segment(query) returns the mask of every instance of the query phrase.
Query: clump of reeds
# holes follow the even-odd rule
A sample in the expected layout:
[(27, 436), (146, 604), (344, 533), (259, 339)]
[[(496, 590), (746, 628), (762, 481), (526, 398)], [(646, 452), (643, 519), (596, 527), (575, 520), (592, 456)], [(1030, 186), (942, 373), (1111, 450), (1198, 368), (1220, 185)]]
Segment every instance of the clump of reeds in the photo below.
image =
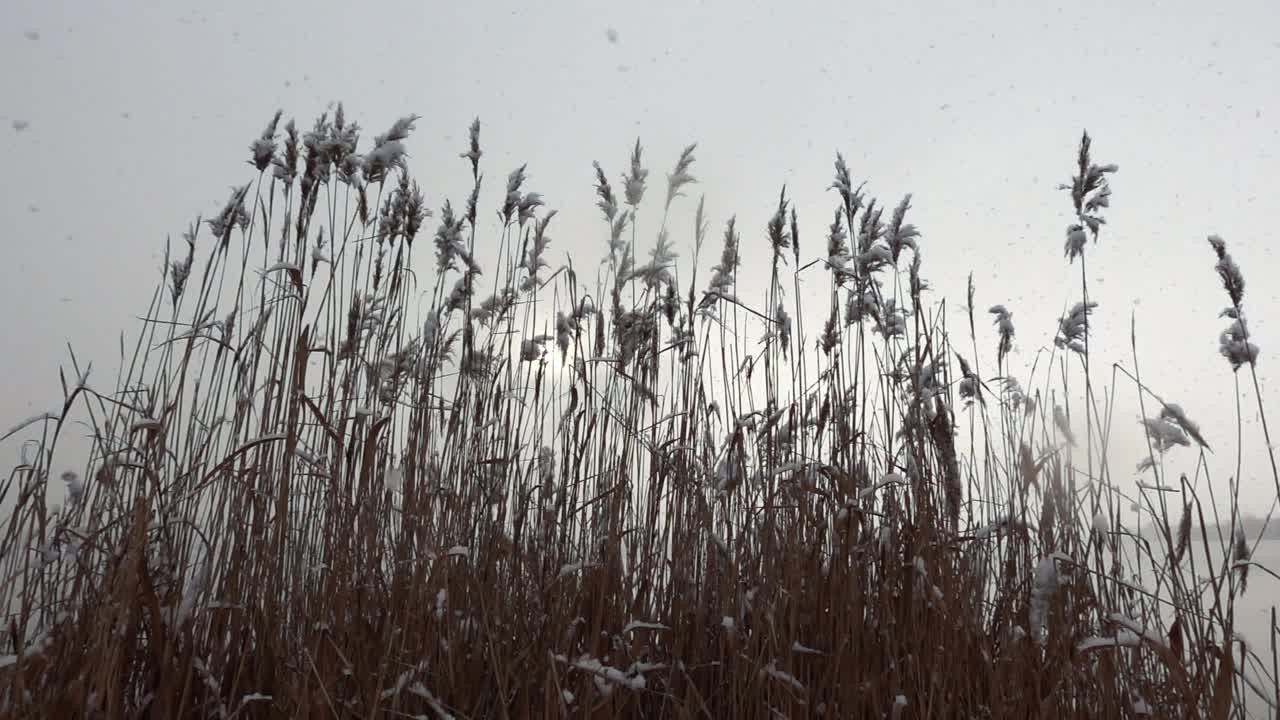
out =
[[(478, 221), (482, 155), (478, 120), (462, 154), (473, 177), (462, 214), (444, 197), (435, 216), (410, 173), (407, 148), (415, 117), (401, 118), (364, 150), (341, 105), (302, 134), (278, 112), (250, 148), (255, 175), (209, 221), (193, 223), (176, 258), (167, 262), (132, 356), (112, 386), (94, 386), (75, 360), (60, 409), (19, 425), (2, 439), (38, 433), (0, 492), (15, 507), (0, 535), (0, 586), (7, 612), (0, 644), (0, 715), (20, 717), (1022, 717), (1229, 716), (1248, 696), (1273, 694), (1276, 678), (1232, 637), (1232, 600), (1247, 587), (1251, 548), (1238, 531), (1205, 589), (1196, 577), (1191, 516), (1204, 513), (1194, 482), (1182, 482), (1171, 528), (1162, 478), (1172, 453), (1209, 449), (1197, 426), (1173, 403), (1147, 422), (1155, 480), (1138, 501), (1160, 537), (1148, 544), (1115, 506), (1121, 492), (1091, 460), (1107, 446), (1093, 431), (1075, 436), (1068, 408), (1045, 409), (1051, 381), (1016, 378), (1012, 311), (994, 305), (996, 378), (984, 380), (969, 285), (970, 350), (946, 327), (921, 274), (928, 233), (909, 222), (910, 195), (889, 216), (836, 156), (836, 205), (823, 253), (810, 263), (788, 195), (750, 223), (728, 218), (709, 281), (696, 272), (709, 224), (700, 202), (691, 229), (671, 214), (693, 184), (694, 144), (684, 149), (668, 179), (660, 222), (641, 225), (649, 172), (637, 140), (617, 193), (601, 163), (594, 164), (604, 261), (593, 285), (571, 267), (552, 268), (550, 211), (523, 166), (506, 174), (496, 238)], [(1080, 146), (1066, 256), (1082, 259), (1088, 231), (1096, 240), (1116, 167), (1092, 163), (1088, 135)], [(1220, 241), (1212, 240), (1232, 305), (1222, 350), (1236, 370), (1258, 360), (1242, 315), (1243, 280)], [(826, 270), (830, 296), (820, 337), (807, 335), (799, 276)], [(88, 417), (94, 449), (83, 473), (67, 469), (57, 443), (77, 412)], [(1090, 303), (1085, 295), (1056, 327), (1058, 345), (1088, 363)], [(743, 294), (737, 277), (745, 247), (771, 251), (770, 287)], [(688, 286), (678, 286), (677, 245), (695, 246)], [(476, 243), (502, 248), (492, 268), (477, 262)], [(641, 232), (655, 233), (646, 263), (635, 262)], [(433, 216), (432, 249), (413, 248)], [(1090, 450), (1087, 469), (1070, 459), (1073, 444)], [(426, 254), (436, 272), (414, 273)]]

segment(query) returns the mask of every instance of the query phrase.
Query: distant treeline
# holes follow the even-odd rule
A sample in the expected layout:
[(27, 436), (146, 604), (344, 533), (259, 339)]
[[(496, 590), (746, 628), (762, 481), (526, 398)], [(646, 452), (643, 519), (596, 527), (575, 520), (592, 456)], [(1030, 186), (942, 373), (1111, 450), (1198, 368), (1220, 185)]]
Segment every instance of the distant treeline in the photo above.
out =
[[(1247, 537), (1252, 540), (1265, 530), (1264, 539), (1273, 540), (1280, 540), (1280, 514), (1276, 514), (1268, 522), (1265, 515), (1243, 515), (1239, 521), (1244, 530)], [(1215, 530), (1217, 526), (1208, 526), (1211, 533)], [(1225, 523), (1223, 529), (1226, 530)]]

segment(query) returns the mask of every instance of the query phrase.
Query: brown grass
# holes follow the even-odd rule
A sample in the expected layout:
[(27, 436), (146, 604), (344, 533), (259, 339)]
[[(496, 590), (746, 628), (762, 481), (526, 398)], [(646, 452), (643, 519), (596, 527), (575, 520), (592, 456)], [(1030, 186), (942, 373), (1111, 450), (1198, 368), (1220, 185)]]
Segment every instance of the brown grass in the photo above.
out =
[[(841, 159), (837, 166), (838, 206), (817, 260), (784, 191), (761, 240), (730, 222), (708, 292), (677, 283), (668, 211), (693, 181), (691, 145), (669, 177), (657, 248), (646, 258), (635, 245), (648, 174), (638, 142), (619, 196), (597, 170), (609, 255), (593, 287), (578, 267), (548, 268), (551, 213), (524, 187), (523, 167), (508, 177), (497, 266), (483, 274), (475, 259), (481, 156), (477, 123), (466, 155), (475, 185), (462, 212), (446, 204), (431, 221), (403, 158), (410, 117), (358, 152), (356, 127), (339, 112), (303, 134), (273, 122), (250, 150), (257, 178), (236, 190), (218, 217), (194, 224), (167, 264), (134, 351), (108, 393), (93, 388), (75, 358), (62, 409), (16, 428), (6, 439), (37, 431), (37, 450), (0, 487), (14, 509), (0, 537), (1, 592), (8, 612), (0, 638), (0, 713), (6, 717), (1010, 717), (1133, 717), (1146, 705), (1159, 717), (1240, 717), (1252, 684), (1275, 700), (1274, 652), (1265, 662), (1232, 638), (1234, 599), (1246, 589), (1249, 546), (1235, 540), (1213, 568), (1187, 546), (1213, 544), (1201, 527), (1235, 496), (1201, 505), (1202, 480), (1169, 482), (1161, 459), (1191, 421), (1171, 415), (1152, 427), (1151, 490), (1129, 500), (1112, 482), (1089, 365), (1086, 228), (1096, 243), (1110, 166), (1093, 165), (1086, 137), (1070, 192), (1078, 225), (1068, 230), (1067, 255), (1081, 260), (1082, 304), (1060, 323), (1058, 352), (1039, 359), (1031, 395), (1009, 374), (1013, 315), (993, 308), (1001, 345), (980, 352), (970, 290), (968, 339), (946, 328), (940, 308), (923, 302), (918, 232), (907, 221), (909, 197), (889, 213), (854, 186)], [(93, 455), (84, 473), (63, 476), (70, 497), (53, 513), (59, 441), (76, 412), (93, 426)], [(735, 276), (740, 246), (768, 241), (773, 272), (767, 294), (739, 299)], [(800, 275), (830, 274), (830, 306), (819, 310), (820, 335), (798, 300)], [(435, 246), (436, 278), (412, 274), (410, 258)], [(1053, 398), (1075, 398), (1072, 382), (1085, 382), (1084, 405), (1055, 412)], [(710, 233), (698, 206), (693, 270)], [(1088, 419), (1068, 454), (1072, 415)]]

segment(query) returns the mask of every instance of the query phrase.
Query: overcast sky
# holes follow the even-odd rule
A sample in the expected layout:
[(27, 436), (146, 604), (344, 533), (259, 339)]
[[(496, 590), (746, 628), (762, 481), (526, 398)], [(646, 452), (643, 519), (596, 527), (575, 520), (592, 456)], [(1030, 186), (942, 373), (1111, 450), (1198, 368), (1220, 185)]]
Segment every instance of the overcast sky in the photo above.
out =
[[(0, 428), (61, 401), (56, 371), (70, 341), (80, 356), (95, 361), (97, 386), (109, 386), (119, 331), (134, 332), (157, 276), (164, 240), (225, 202), (227, 188), (253, 178), (247, 147), (278, 107), (305, 128), (336, 99), (373, 136), (407, 113), (422, 115), (409, 142), (410, 162), (432, 206), (466, 200), (468, 168), (460, 158), (471, 118), (481, 117), (490, 206), (508, 170), (528, 162), (531, 188), (558, 209), (552, 251), (592, 262), (604, 253), (604, 234), (592, 193), (592, 159), (617, 179), (636, 136), (642, 138), (653, 179), (659, 184), (685, 144), (697, 141), (694, 197), (705, 192), (714, 240), (730, 214), (737, 214), (745, 248), (765, 257), (764, 227), (783, 182), (797, 201), (805, 255), (816, 257), (837, 198), (828, 191), (835, 151), (843, 151), (855, 178), (889, 206), (911, 191), (927, 275), (938, 297), (962, 307), (966, 275), (973, 271), (981, 309), (1000, 302), (1014, 311), (1021, 359), (1052, 342), (1056, 318), (1079, 297), (1079, 270), (1062, 257), (1063, 228), (1071, 220), (1067, 196), (1055, 187), (1069, 178), (1081, 129), (1093, 133), (1097, 161), (1119, 163), (1109, 224), (1089, 258), (1095, 300), (1096, 383), (1110, 384), (1110, 361), (1130, 364), (1129, 325), (1135, 314), (1145, 382), (1198, 419), (1214, 448), (1219, 481), (1234, 470), (1233, 376), (1216, 349), (1224, 298), (1205, 235), (1223, 234), (1249, 282), (1245, 303), (1262, 352), (1259, 367), (1273, 422), (1280, 423), (1272, 379), (1280, 329), (1273, 232), (1280, 224), (1280, 92), (1280, 5), (1273, 1), (1221, 3), (950, 3), (538, 2), (265, 3), (73, 2), (6, 0), (0, 40), (0, 247), (0, 307), (6, 330), (0, 362)], [(1244, 495), (1255, 506), (1275, 495), (1250, 396), (1246, 396)], [(1130, 483), (1140, 435), (1134, 394), (1126, 388), (1116, 396), (1117, 476)], [(692, 198), (673, 209), (682, 259), (691, 257)], [(996, 341), (984, 316), (979, 340), (991, 368)], [(1194, 453), (1176, 449), (1169, 469), (1193, 471)], [(12, 439), (0, 449), (6, 463), (17, 451)], [(811, 290), (821, 294), (828, 280), (815, 273)]]

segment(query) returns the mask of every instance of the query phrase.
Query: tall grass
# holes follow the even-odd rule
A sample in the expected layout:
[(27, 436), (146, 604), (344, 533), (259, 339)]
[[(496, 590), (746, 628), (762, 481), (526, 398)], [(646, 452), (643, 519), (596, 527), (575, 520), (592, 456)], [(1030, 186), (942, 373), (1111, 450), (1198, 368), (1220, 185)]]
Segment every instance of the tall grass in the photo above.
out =
[[(694, 183), (692, 145), (656, 191), (638, 141), (618, 187), (595, 165), (604, 262), (550, 267), (553, 217), (520, 168), (507, 175), (497, 238), (480, 222), (481, 126), (470, 127), (468, 200), (431, 211), (408, 170), (404, 148), (416, 118), (402, 118), (366, 148), (340, 106), (304, 133), (277, 114), (250, 149), (255, 174), (215, 217), (195, 221), (168, 258), (134, 348), (109, 386), (98, 386), (73, 354), (61, 409), (17, 425), (4, 439), (34, 439), (0, 491), (15, 507), (0, 538), (5, 625), (0, 643), (0, 713), (7, 717), (1132, 717), (1240, 717), (1247, 703), (1276, 703), (1275, 649), (1251, 648), (1233, 634), (1233, 607), (1255, 569), (1242, 531), (1211, 538), (1205, 526), (1238, 527), (1235, 485), (1206, 477), (1168, 479), (1162, 458), (1178, 444), (1202, 453), (1208, 446), (1187, 414), (1142, 385), (1136, 349), (1111, 377), (1138, 386), (1151, 450), (1141, 494), (1129, 498), (1113, 481), (1107, 450), (1111, 404), (1096, 397), (1085, 253), (1102, 231), (1115, 166), (1095, 164), (1086, 134), (1067, 193), (1073, 218), (1065, 253), (1081, 267), (1080, 302), (1059, 322), (1055, 346), (1017, 380), (1012, 309), (991, 307), (999, 345), (979, 347), (973, 280), (966, 299), (967, 328), (947, 328), (945, 303), (929, 302), (909, 196), (892, 208), (867, 196), (838, 157), (825, 243), (804, 238), (785, 188), (775, 207), (713, 232), (699, 202), (688, 234), (672, 211)], [(1238, 371), (1259, 357), (1244, 320), (1242, 276), (1220, 240), (1211, 240), (1232, 306), (1222, 352)], [(58, 446), (77, 412), (92, 426), (92, 456), (82, 473), (66, 470)], [(736, 281), (742, 254), (768, 252), (770, 286), (746, 292)], [(815, 311), (800, 304), (801, 282), (829, 284), (829, 304)], [(694, 253), (682, 279), (672, 236), (692, 238)], [(415, 249), (434, 254), (434, 276), (411, 270)], [(1226, 545), (1211, 568), (1187, 547)], [(500, 248), (494, 267), (480, 268), (476, 246)], [(60, 477), (67, 502), (51, 509)]]

